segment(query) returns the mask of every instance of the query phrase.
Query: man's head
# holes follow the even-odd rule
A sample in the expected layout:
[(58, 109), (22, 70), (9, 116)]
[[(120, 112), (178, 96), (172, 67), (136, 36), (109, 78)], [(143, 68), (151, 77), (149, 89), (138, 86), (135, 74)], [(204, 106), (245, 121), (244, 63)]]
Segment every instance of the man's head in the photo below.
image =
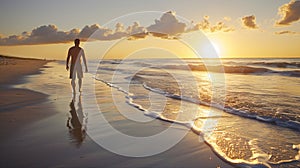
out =
[(80, 42), (80, 39), (76, 39), (74, 40), (75, 46), (79, 46)]

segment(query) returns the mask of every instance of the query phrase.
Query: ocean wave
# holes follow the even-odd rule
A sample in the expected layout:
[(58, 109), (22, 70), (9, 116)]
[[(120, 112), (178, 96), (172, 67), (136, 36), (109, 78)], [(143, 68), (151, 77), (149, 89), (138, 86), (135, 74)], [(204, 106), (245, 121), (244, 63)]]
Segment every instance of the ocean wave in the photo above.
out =
[(239, 66), (235, 65), (220, 65), (210, 66), (206, 66), (203, 64), (190, 64), (186, 65), (166, 65), (158, 67), (154, 67), (156, 68), (169, 69), (183, 70), (190, 71), (198, 71), (211, 72), (220, 73), (239, 74), (243, 74), (268, 75), (277, 75), (295, 77), (300, 77), (300, 70), (299, 70), (277, 71), (266, 68), (260, 67), (256, 67), (240, 65)]
[(275, 74), (279, 74), (283, 76), (296, 77), (300, 77), (300, 70), (296, 70), (294, 71), (274, 71), (271, 73)]
[[(191, 97), (191, 95), (186, 95), (174, 94), (178, 92), (173, 88), (165, 87), (151, 81), (157, 81), (158, 77), (160, 77), (167, 82), (168, 73), (160, 72), (158, 73), (148, 69), (139, 72), (133, 76), (124, 77), (132, 83), (139, 84), (143, 84), (143, 87), (146, 89), (173, 99), (180, 100), (211, 107), (225, 111), (225, 112), (241, 116), (247, 118), (255, 119), (256, 120), (273, 124), (283, 127), (285, 127), (300, 131), (299, 118), (296, 118), (291, 115), (286, 115), (283, 113), (273, 114), (265, 110), (258, 105), (260, 104), (253, 104), (242, 101), (241, 103), (245, 103), (247, 104), (232, 104), (232, 102), (226, 102), (226, 106), (221, 106), (220, 104), (212, 102), (209, 98), (205, 99), (205, 94), (201, 96), (201, 100), (198, 96)], [(253, 73), (264, 72), (270, 75), (279, 74), (283, 76), (300, 77), (300, 71), (282, 71), (278, 72), (270, 70), (252, 68), (249, 70), (247, 66), (240, 66), (230, 70), (233, 73), (242, 72)], [(243, 70), (241, 71), (241, 67), (247, 68), (247, 71)], [(247, 110), (243, 107), (248, 107), (248, 106), (252, 108)], [(177, 67), (178, 69), (178, 65), (172, 65), (172, 68)], [(179, 66), (186, 68), (188, 66)], [(106, 69), (110, 71), (114, 69), (112, 69)], [(247, 96), (250, 93), (246, 93)], [(154, 76), (155, 78), (151, 77)], [(232, 68), (232, 66), (229, 67)]]
[(187, 70), (196, 71), (205, 71), (209, 72), (226, 73), (240, 73), (244, 74), (257, 73), (261, 73), (272, 72), (272, 70), (265, 68), (259, 68), (248, 66), (237, 66), (231, 65), (233, 66), (225, 65), (206, 66), (203, 64), (189, 64), (187, 65), (165, 65), (160, 67), (160, 68), (169, 69)]
[(101, 59), (100, 64), (120, 64), (122, 60), (118, 60), (116, 59), (114, 60), (102, 60)]
[[(219, 97), (213, 100), (209, 99), (210, 93), (209, 85), (202, 81), (200, 88), (201, 95), (193, 91), (193, 86), (183, 87), (183, 91), (179, 90), (175, 82), (166, 69), (177, 70), (173, 73), (185, 74), (185, 71), (208, 71), (222, 73), (242, 74), (246, 80), (251, 75), (259, 75), (263, 76), (270, 75), (267, 79), (278, 78), (275, 76), (284, 76), (299, 77), (300, 70), (288, 68), (271, 68), (271, 66), (262, 66), (251, 64), (251, 61), (239, 64), (235, 62), (222, 65), (206, 66), (202, 63), (195, 62), (184, 65), (171, 62), (167, 62), (167, 64), (157, 64), (138, 62), (132, 62), (121, 71), (125, 71), (117, 74), (119, 80), (115, 83), (105, 82), (106, 74), (99, 76), (100, 81), (124, 93), (126, 103), (131, 106), (140, 110), (144, 115), (167, 122), (183, 125), (189, 128), (194, 132), (202, 136), (205, 141), (212, 149), (219, 156), (239, 167), (267, 167), (291, 165), (300, 165), (294, 162), (300, 158), (299, 146), (299, 141), (293, 141), (292, 144), (288, 140), (289, 146), (284, 145), (270, 150), (268, 147), (273, 147), (273, 137), (264, 142), (263, 139), (257, 144), (249, 144), (249, 148), (250, 154), (255, 149), (263, 149), (260, 151), (254, 151), (250, 159), (246, 157), (237, 157), (241, 159), (236, 159), (227, 154), (227, 150), (218, 149), (219, 144), (206, 138), (207, 132), (200, 127), (198, 123), (215, 118), (222, 122), (224, 116), (229, 116), (234, 122), (237, 117), (241, 123), (247, 122), (244, 126), (247, 128), (248, 122), (257, 124), (266, 125), (266, 128), (271, 128), (283, 135), (281, 131), (290, 131), (295, 132), (298, 136), (298, 131), (300, 131), (300, 122), (298, 106), (297, 105), (298, 97), (293, 98), (293, 93), (289, 95), (276, 92), (271, 89), (261, 92), (260, 88), (252, 88), (250, 84), (240, 88), (233, 88), (227, 92), (225, 105), (221, 105)], [(167, 98), (169, 102), (174, 103), (179, 102), (194, 106), (203, 105), (223, 115), (204, 116), (198, 116), (194, 118), (190, 117), (188, 121), (178, 121), (172, 117), (171, 113), (163, 113), (157, 108), (148, 108), (148, 105), (149, 91), (162, 95)], [(116, 66), (109, 63), (102, 65), (102, 71), (110, 75)], [(132, 84), (132, 88), (128, 91), (122, 88), (124, 79)], [(140, 68), (146, 66), (147, 68), (140, 71), (133, 71), (136, 67)], [(278, 153), (288, 148), (286, 153), (282, 155)], [(288, 156), (288, 152), (295, 154), (295, 158)], [(247, 142), (254, 138), (246, 139), (242, 142)], [(294, 81), (299, 81), (295, 78), (290, 79)], [(128, 74), (129, 71), (137, 73)], [(281, 99), (283, 94), (286, 98)], [(207, 108), (202, 106), (203, 110)], [(229, 76), (234, 78), (234, 75)], [(260, 100), (265, 98), (265, 101)], [(250, 120), (242, 118), (249, 118)]]
[(161, 94), (167, 97), (175, 99), (189, 102), (206, 106), (215, 108), (231, 114), (237, 115), (243, 117), (257, 120), (258, 121), (274, 124), (283, 127), (289, 128), (295, 130), (300, 131), (300, 122), (298, 121), (289, 120), (285, 119), (278, 118), (271, 116), (263, 116), (258, 114), (252, 113), (247, 112), (249, 111), (239, 110), (229, 106), (223, 106), (217, 103), (213, 103), (201, 101), (197, 99), (189, 97), (178, 95), (166, 92), (158, 88), (153, 88), (149, 86), (144, 82), (143, 84), (144, 88), (153, 92)]
[[(130, 64), (137, 66), (143, 67), (147, 67), (153, 69), (172, 69), (176, 70), (195, 71), (207, 72), (222, 73), (234, 74), (255, 75), (276, 75), (294, 77), (300, 77), (300, 71), (298, 68), (300, 68), (300, 62), (256, 62), (242, 63), (230, 61), (223, 64), (215, 65), (208, 65), (202, 62), (185, 63), (173, 63), (160, 65), (157, 63), (134, 61), (130, 62), (125, 63)], [(115, 65), (121, 63), (121, 60), (105, 60), (100, 62), (98, 70), (117, 71), (126, 71), (126, 69), (116, 69)], [(276, 68), (284, 68), (279, 70), (277, 69), (271, 69), (275, 67)], [(284, 69), (286, 68), (295, 68), (297, 69)]]
[(300, 62), (255, 62), (253, 63), (249, 63), (249, 65), (255, 65), (266, 66), (270, 67), (283, 68), (300, 68)]

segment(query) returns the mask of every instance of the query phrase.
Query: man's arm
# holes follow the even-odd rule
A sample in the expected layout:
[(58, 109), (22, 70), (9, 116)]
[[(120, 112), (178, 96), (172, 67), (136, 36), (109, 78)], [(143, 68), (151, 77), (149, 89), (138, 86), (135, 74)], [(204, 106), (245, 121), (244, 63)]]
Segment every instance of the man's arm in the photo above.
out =
[(88, 72), (87, 64), (85, 54), (83, 49), (82, 48), (82, 53), (83, 61), (85, 65), (85, 72)]
[(69, 69), (69, 65), (70, 55), (71, 57), (70, 52), (70, 48), (68, 51), (66, 63), (66, 68), (67, 72)]

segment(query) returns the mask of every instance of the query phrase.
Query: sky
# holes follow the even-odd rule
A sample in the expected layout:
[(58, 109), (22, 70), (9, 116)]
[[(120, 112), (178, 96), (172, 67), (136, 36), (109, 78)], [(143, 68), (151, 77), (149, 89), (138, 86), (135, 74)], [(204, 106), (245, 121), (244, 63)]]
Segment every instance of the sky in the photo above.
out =
[(0, 54), (26, 57), (56, 59), (65, 59), (68, 48), (72, 46), (74, 38), (80, 38), (88, 56), (92, 58), (97, 58), (109, 53), (109, 58), (123, 58), (138, 52), (141, 57), (167, 57), (168, 53), (182, 57), (191, 57), (198, 52), (204, 57), (215, 56), (213, 52), (204, 53), (206, 44), (213, 46), (217, 55), (224, 58), (231, 57), (238, 57), (243, 58), (256, 57), (260, 58), (279, 57), (283, 58), (300, 57), (300, 1), (288, 0), (253, 0), (249, 1), (233, 0), (212, 0), (208, 1), (200, 0), (191, 0), (187, 1), (179, 0), (90, 0), (83, 1), (69, 0), (60, 1), (56, 0), (49, 1), (38, 0), (0, 0)]

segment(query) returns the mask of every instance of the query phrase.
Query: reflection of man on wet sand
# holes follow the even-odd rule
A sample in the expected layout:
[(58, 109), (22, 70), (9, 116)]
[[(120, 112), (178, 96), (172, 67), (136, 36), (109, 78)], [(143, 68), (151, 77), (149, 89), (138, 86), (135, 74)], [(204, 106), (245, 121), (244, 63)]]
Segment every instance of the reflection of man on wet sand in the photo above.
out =
[(69, 133), (71, 138), (78, 148), (80, 146), (85, 138), (86, 134), (86, 130), (87, 116), (83, 114), (83, 112), (81, 102), (81, 97), (79, 97), (79, 100), (77, 105), (77, 109), (76, 110), (75, 103), (75, 99), (74, 97), (70, 103), (70, 117), (68, 117), (67, 123), (66, 125), (69, 129)]
[(81, 56), (83, 59), (83, 61), (85, 65), (85, 72), (89, 71), (88, 70), (85, 55), (84, 50), (80, 47), (79, 46), (80, 42), (79, 38), (74, 40), (75, 46), (71, 47), (68, 52), (66, 64), (66, 69), (69, 70), (69, 61), (71, 57), (71, 63), (70, 74), (71, 84), (73, 89), (73, 93), (76, 93), (75, 89), (76, 85), (75, 82), (76, 76), (78, 77), (79, 89), (80, 93), (81, 91), (82, 81), (83, 75), (81, 61)]

